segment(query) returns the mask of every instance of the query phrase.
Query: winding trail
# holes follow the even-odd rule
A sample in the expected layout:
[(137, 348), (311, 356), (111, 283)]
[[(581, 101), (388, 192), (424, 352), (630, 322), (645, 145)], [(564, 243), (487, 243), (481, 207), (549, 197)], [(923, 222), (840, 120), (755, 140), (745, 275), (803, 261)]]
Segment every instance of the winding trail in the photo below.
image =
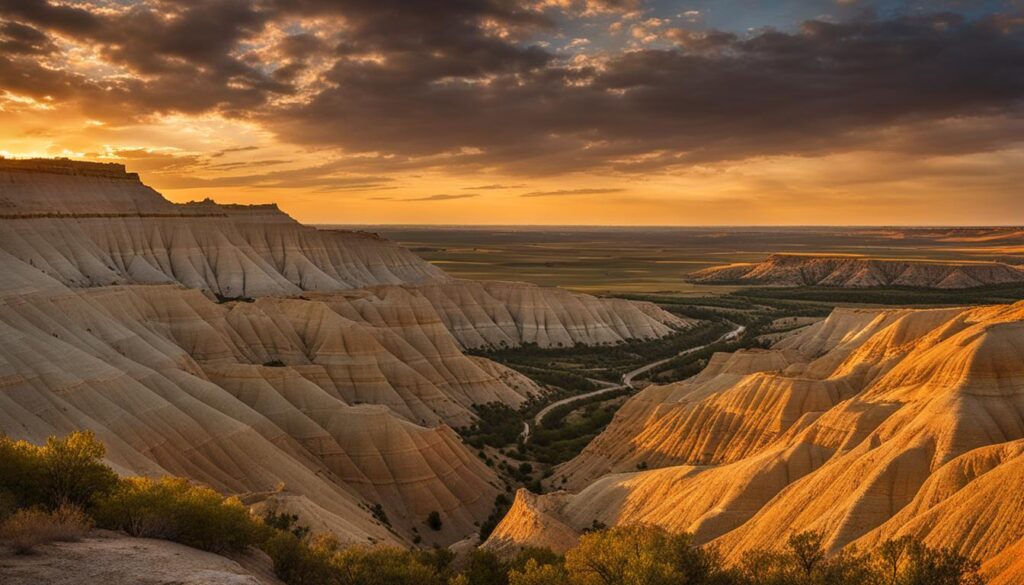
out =
[[(549, 404), (535, 415), (533, 423), (539, 427), (543, 418), (552, 410), (560, 406), (626, 388), (634, 388), (633, 381), (635, 377), (678, 357), (702, 350), (717, 343), (734, 340), (740, 337), (747, 328), (742, 325), (736, 325), (734, 329), (724, 334), (710, 343), (684, 350), (672, 356), (642, 366), (627, 373), (622, 376), (621, 384), (615, 384), (605, 381), (591, 379), (596, 383), (603, 384), (607, 387), (586, 393), (572, 396)], [(524, 429), (520, 436), (525, 444), (529, 439), (531, 432), (530, 423), (524, 421)]]

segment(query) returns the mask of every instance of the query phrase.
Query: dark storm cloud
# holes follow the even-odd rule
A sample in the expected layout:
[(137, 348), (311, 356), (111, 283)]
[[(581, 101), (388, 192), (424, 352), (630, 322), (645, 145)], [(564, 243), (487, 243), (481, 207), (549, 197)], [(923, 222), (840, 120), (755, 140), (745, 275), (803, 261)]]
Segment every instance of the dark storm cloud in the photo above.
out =
[(87, 35), (101, 29), (103, 19), (85, 8), (81, 8), (60, 4), (52, 4), (45, 0), (0, 0), (0, 13), (17, 20), (34, 23), (55, 31), (71, 35)]
[[(696, 36), (676, 33), (679, 47), (623, 53), (599, 67), (571, 70), (549, 61), (523, 62), (511, 73), (504, 61), (480, 66), (491, 75), (486, 83), (445, 82), (445, 61), (425, 52), (372, 63), (339, 62), (329, 77), (333, 84), (309, 102), (276, 113), (269, 123), (291, 141), (337, 145), (351, 151), (381, 151), (415, 156), (474, 149), (460, 158), (464, 163), (528, 174), (543, 174), (602, 167), (628, 171), (777, 154), (811, 154), (870, 145), (870, 132), (924, 119), (1017, 112), (1024, 92), (1024, 39), (1019, 28), (1002, 28), (996, 18), (970, 22), (954, 14), (837, 24), (811, 21), (794, 33), (768, 31), (745, 38), (713, 31)], [(1001, 140), (1016, 141), (1019, 137), (1008, 132)]]
[(157, 112), (199, 113), (216, 109), (226, 111), (261, 106), (270, 95), (289, 93), (293, 89), (240, 57), (240, 43), (263, 30), (271, 15), (245, 0), (217, 0), (206, 2), (183, 2), (157, 1), (137, 4), (124, 11), (91, 12), (85, 7), (51, 4), (45, 0), (0, 0), (0, 18), (21, 26), (36, 27), (95, 48), (106, 62), (126, 68), (137, 76), (90, 80), (74, 71), (57, 70), (64, 75), (54, 80), (53, 67), (44, 67), (38, 62), (13, 63), (10, 58), (0, 57), (0, 74), (18, 72), (30, 87), (38, 82), (60, 85), (58, 96), (77, 100), (98, 117), (129, 117)]
[[(552, 13), (516, 0), (216, 0), (209, 2), (149, 0), (120, 11), (97, 11), (39, 0), (0, 0), (0, 88), (31, 96), (78, 103), (96, 119), (142, 116), (157, 112), (216, 113), (259, 122), (289, 142), (369, 155), (347, 159), (365, 173), (435, 166), (464, 170), (499, 170), (510, 174), (539, 175), (577, 171), (650, 172), (672, 167), (779, 154), (813, 155), (875, 146), (882, 132), (887, 146), (905, 151), (924, 147), (931, 136), (944, 137), (943, 153), (997, 148), (1020, 140), (1016, 123), (986, 127), (982, 138), (973, 137), (970, 124), (928, 131), (929, 124), (970, 116), (1019, 120), (1024, 92), (1024, 40), (1019, 15), (996, 15), (972, 21), (951, 13), (833, 23), (811, 20), (794, 32), (763, 31), (742, 35), (721, 31), (664, 30), (659, 47), (614, 53), (599, 61), (573, 61), (531, 42), (539, 34), (558, 33)], [(54, 51), (51, 39), (57, 36), (93, 47), (104, 60), (133, 72), (133, 76), (95, 77), (75, 69), (44, 66), (38, 56)], [(285, 27), (270, 51), (254, 51), (252, 41), (274, 26)], [(633, 2), (598, 2), (590, 8), (633, 10)], [(316, 31), (293, 29), (296, 19), (317, 23)], [(313, 85), (301, 86), (310, 71), (319, 72)]]
[(0, 22), (0, 55), (38, 55), (52, 52), (57, 48), (46, 34), (32, 27), (13, 22)]

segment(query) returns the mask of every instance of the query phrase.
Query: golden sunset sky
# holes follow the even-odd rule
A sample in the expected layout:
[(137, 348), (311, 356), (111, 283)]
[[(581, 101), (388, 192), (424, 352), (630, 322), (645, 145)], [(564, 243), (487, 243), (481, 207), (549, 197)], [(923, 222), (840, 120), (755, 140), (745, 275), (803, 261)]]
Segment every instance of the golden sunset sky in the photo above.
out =
[(518, 0), (217, 0), (206, 2), (0, 0), (0, 156), (64, 157), (122, 163), (174, 202), (210, 197), (222, 203), (275, 203), (304, 223), (687, 225), (726, 224), (986, 225), (1024, 224), (1024, 12), (1019, 1), (872, 2), (851, 0), (766, 1)]

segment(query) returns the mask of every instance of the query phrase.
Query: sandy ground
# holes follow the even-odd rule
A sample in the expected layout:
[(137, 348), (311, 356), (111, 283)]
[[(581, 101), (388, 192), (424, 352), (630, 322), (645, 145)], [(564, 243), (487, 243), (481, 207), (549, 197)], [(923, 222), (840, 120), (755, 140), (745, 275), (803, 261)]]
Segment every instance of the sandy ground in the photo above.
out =
[(56, 543), (40, 547), (33, 555), (14, 555), (9, 550), (0, 548), (0, 584), (9, 585), (282, 585), (270, 572), (270, 560), (260, 553), (238, 556), (235, 560), (167, 541), (131, 538), (110, 533), (94, 532), (90, 537), (71, 543)]

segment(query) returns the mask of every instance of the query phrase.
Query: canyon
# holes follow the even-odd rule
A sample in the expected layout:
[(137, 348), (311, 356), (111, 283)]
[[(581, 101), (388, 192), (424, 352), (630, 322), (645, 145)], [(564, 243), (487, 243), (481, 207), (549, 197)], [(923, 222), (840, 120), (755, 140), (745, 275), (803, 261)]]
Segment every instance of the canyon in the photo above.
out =
[[(298, 515), (315, 532), (331, 532), (345, 543), (470, 547), (506, 482), (456, 431), (478, 421), (477, 406), (498, 404), (516, 409), (550, 391), (518, 371), (480, 355), (480, 350), (533, 346), (542, 349), (603, 346), (663, 338), (695, 326), (697, 319), (667, 312), (651, 302), (594, 296), (516, 282), (461, 280), (373, 233), (302, 226), (274, 205), (248, 206), (170, 202), (120, 165), (53, 160), (0, 160), (0, 433), (36, 443), (80, 429), (92, 430), (107, 447), (107, 461), (122, 475), (178, 475), (235, 496), (256, 510), (281, 510)], [(766, 346), (713, 353), (698, 374), (670, 384), (653, 384), (627, 399), (612, 421), (579, 455), (554, 469), (542, 495), (519, 488), (511, 507), (482, 547), (503, 554), (530, 545), (564, 551), (593, 528), (641, 523), (692, 534), (734, 562), (749, 550), (771, 548), (795, 531), (821, 531), (829, 553), (869, 546), (905, 534), (980, 560), (995, 584), (1024, 579), (1024, 361), (1024, 302), (970, 307), (916, 308), (838, 308)], [(754, 264), (732, 265), (694, 273), (698, 282), (863, 288), (890, 286), (956, 289), (1024, 282), (1022, 268), (1001, 262), (941, 263), (785, 254)], [(196, 567), (239, 576), (239, 582), (265, 582), (262, 576), (222, 559), (197, 555)], [(84, 544), (110, 556), (127, 544), (109, 539)], [(435, 529), (424, 520), (435, 511), (443, 521)], [(172, 554), (149, 542), (155, 556)]]
[(1024, 303), (970, 308), (912, 309), (842, 309), (769, 348), (715, 354), (701, 374), (678, 383), (647, 388), (620, 408), (610, 426), (548, 481), (555, 491), (541, 496), (520, 490), (510, 511), (484, 546), (499, 551), (511, 546), (536, 545), (565, 550), (591, 527), (641, 523), (693, 533), (697, 541), (715, 546), (729, 559), (736, 560), (748, 549), (771, 548), (795, 531), (820, 531), (830, 552), (873, 545), (904, 534), (982, 560), (990, 574), (1007, 584), (1021, 578), (1020, 564), (1012, 561), (1024, 535), (1024, 319)]
[[(543, 390), (518, 372), (464, 352), (481, 346), (603, 344), (665, 335), (689, 323), (650, 304), (604, 299), (517, 283), (461, 281), (373, 234), (319, 230), (300, 225), (272, 205), (246, 206), (169, 202), (120, 165), (52, 160), (0, 160), (0, 392), (0, 433), (37, 443), (79, 429), (91, 429), (107, 445), (109, 462), (122, 474), (181, 475), (260, 506), (270, 505), (301, 514), (318, 530), (329, 530), (346, 542), (450, 544), (474, 533), (502, 487), (495, 472), (463, 444), (452, 428), (472, 424), (475, 405), (497, 402), (515, 407)], [(427, 530), (422, 521), (434, 510), (444, 518), (440, 531)]]

